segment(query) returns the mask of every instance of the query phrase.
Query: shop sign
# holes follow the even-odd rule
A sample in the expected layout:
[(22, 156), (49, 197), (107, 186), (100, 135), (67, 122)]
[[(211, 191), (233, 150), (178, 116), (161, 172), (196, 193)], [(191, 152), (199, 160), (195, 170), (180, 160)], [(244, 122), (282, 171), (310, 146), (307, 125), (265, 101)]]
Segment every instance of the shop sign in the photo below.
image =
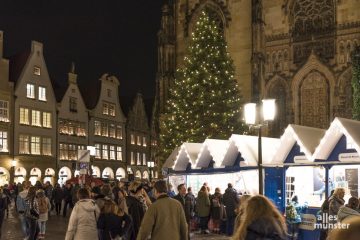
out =
[(79, 172), (79, 174), (83, 175), (87, 174), (87, 169), (80, 169)]
[(90, 150), (78, 150), (78, 161), (81, 162), (86, 162), (86, 163), (90, 162)]
[(339, 161), (344, 162), (360, 161), (360, 158), (358, 153), (342, 153), (340, 154), (339, 155)]
[(309, 161), (305, 155), (300, 155), (302, 156), (295, 156), (294, 159), (294, 163), (298, 163), (299, 164), (304, 163), (302, 164), (309, 163)]
[(302, 222), (300, 223), (299, 228), (304, 230), (308, 230), (312, 231), (315, 230), (316, 218), (316, 216), (312, 214), (302, 214), (301, 217)]

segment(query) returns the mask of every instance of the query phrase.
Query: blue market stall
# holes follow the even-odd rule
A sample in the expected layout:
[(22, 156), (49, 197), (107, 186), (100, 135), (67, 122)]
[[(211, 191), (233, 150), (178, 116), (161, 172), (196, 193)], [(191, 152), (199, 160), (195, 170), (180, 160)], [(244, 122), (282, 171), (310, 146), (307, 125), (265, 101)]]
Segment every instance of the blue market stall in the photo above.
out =
[(297, 196), (300, 204), (309, 206), (302, 216), (302, 222), (300, 225), (300, 239), (312, 240), (318, 239), (319, 233), (314, 227), (316, 220), (316, 213), (320, 208), (322, 202), (325, 198), (323, 197), (325, 190), (325, 169), (318, 163), (312, 161), (312, 156), (315, 150), (326, 131), (321, 129), (295, 125), (290, 124), (286, 129), (280, 140), (280, 145), (275, 154), (270, 164), (264, 164), (265, 170), (265, 195), (271, 199), (276, 204), (280, 211), (285, 212), (285, 208), (294, 196)]

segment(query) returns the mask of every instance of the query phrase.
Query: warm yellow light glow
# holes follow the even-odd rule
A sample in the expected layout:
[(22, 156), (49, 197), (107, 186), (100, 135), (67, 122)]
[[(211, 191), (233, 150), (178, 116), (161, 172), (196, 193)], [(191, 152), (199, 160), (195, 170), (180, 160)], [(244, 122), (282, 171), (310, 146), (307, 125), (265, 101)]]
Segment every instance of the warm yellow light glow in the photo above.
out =
[(254, 103), (247, 103), (249, 104), (245, 104), (244, 109), (245, 123), (248, 124), (255, 124), (256, 122), (256, 104)]
[(12, 167), (16, 167), (17, 163), (17, 161), (16, 160), (12, 160), (11, 165)]
[(263, 120), (266, 121), (270, 121), (274, 120), (276, 112), (275, 99), (264, 99), (263, 101), (262, 99), (263, 107), (262, 105), (263, 111)]

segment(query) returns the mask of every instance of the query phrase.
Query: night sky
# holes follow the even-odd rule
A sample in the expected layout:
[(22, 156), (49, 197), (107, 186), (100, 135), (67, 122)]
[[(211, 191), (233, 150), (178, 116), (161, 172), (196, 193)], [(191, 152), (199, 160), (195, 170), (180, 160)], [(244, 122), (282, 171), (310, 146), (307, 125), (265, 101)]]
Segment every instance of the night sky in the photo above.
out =
[(0, 30), (4, 31), (4, 54), (7, 58), (22, 51), (30, 49), (32, 39), (44, 43), (44, 55), (51, 80), (62, 87), (67, 80), (67, 74), (70, 70), (71, 62), (75, 61), (79, 84), (82, 89), (89, 86), (93, 86), (103, 73), (109, 73), (119, 78), (120, 82), (120, 96), (131, 97), (139, 91), (147, 98), (153, 98), (155, 93), (155, 77), (157, 65), (157, 33), (159, 29), (161, 17), (161, 7), (165, 0), (47, 0), (40, 1), (36, 0), (27, 1), (9, 0), (0, 0)]

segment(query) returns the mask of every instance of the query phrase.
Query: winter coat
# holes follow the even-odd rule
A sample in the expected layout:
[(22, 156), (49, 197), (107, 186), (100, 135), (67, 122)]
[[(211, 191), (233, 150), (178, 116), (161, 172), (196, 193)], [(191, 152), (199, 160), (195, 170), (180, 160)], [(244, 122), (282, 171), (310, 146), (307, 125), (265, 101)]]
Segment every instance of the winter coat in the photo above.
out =
[(52, 193), (54, 189), (54, 188), (50, 185), (46, 187), (44, 191), (45, 191), (45, 194), (46, 196), (49, 200), (52, 199)]
[(186, 203), (185, 204), (185, 214), (187, 218), (190, 217), (190, 219), (194, 216), (196, 200), (195, 201), (195, 196), (190, 192), (191, 193), (187, 193), (185, 199)]
[(178, 240), (184, 240), (188, 239), (188, 229), (183, 208), (180, 203), (176, 200), (171, 198), (166, 195), (162, 195), (149, 208), (144, 217), (136, 240), (147, 240), (150, 235), (152, 240), (161, 240), (165, 239)]
[(235, 217), (236, 215), (235, 210), (238, 206), (239, 202), (239, 198), (237, 193), (235, 189), (233, 188), (227, 188), (225, 191), (224, 195), (223, 193), (223, 202), (226, 208), (226, 211), (227, 217)]
[(210, 214), (210, 201), (209, 197), (205, 192), (199, 191), (196, 203), (196, 208), (197, 216), (202, 217), (208, 217)]
[(71, 192), (72, 188), (71, 187), (69, 188), (65, 187), (63, 191), (63, 198), (65, 202), (72, 202), (72, 197)]
[(65, 238), (65, 240), (98, 240), (97, 220), (100, 214), (100, 211), (93, 200), (89, 199), (83, 199), (78, 201), (75, 205), (73, 209), (69, 220), (68, 227)]
[[(286, 233), (281, 230), (280, 223), (275, 223), (271, 220), (266, 218), (261, 218), (254, 221), (247, 227), (247, 231), (246, 235), (245, 240), (255, 240), (253, 239), (260, 240), (286, 240)], [(277, 224), (278, 226), (274, 225)]]
[(144, 206), (143, 208), (143, 203), (138, 199), (135, 197), (131, 196), (127, 196), (126, 198), (126, 202), (128, 209), (129, 214), (132, 219), (134, 232), (130, 237), (131, 240), (136, 238), (138, 232), (143, 218), (145, 213)]
[(99, 240), (111, 240), (111, 238), (114, 238), (118, 236), (123, 237), (126, 239), (127, 234), (130, 228), (131, 220), (129, 216), (125, 214), (124, 216), (120, 216), (110, 213), (106, 214), (100, 214), (97, 224), (97, 226), (99, 233)]
[(337, 215), (340, 208), (340, 207), (344, 205), (345, 201), (342, 199), (341, 199), (334, 195), (332, 195), (329, 199), (329, 215), (335, 216)]
[(58, 187), (56, 188), (55, 188), (52, 194), (54, 195), (52, 197), (55, 203), (61, 203), (63, 198), (64, 198), (63, 192), (62, 188)]
[[(48, 213), (51, 208), (50, 202), (48, 198), (47, 197), (43, 197), (45, 198), (45, 200), (47, 207), (48, 210), (44, 213), (40, 213), (39, 211), (39, 217), (38, 221), (42, 222), (43, 221), (47, 221), (48, 219)], [(41, 200), (37, 199), (36, 199), (38, 207), (39, 205), (39, 201)]]
[(221, 206), (222, 202), (222, 195), (219, 193), (215, 193), (215, 194), (211, 196), (210, 200), (211, 204), (211, 218), (214, 220), (220, 220), (222, 217), (222, 210)]
[(25, 191), (20, 192), (16, 199), (16, 202), (17, 212), (21, 214), (25, 213), (26, 209), (26, 205), (25, 200), (28, 194), (28, 190), (23, 190)]
[(0, 197), (0, 213), (5, 211), (7, 209), (8, 205), (7, 199), (5, 194), (1, 194)]
[(288, 224), (294, 224), (301, 223), (301, 215), (303, 212), (307, 207), (307, 205), (300, 205), (299, 203), (295, 202), (292, 201), (286, 208), (286, 220)]
[(360, 213), (357, 211), (353, 209), (346, 206), (341, 206), (338, 212), (338, 222), (340, 222), (340, 224), (343, 220), (347, 219), (347, 220), (354, 217), (360, 217)]
[(26, 206), (25, 209), (25, 216), (26, 218), (35, 219), (37, 220), (39, 216), (35, 216), (33, 213), (37, 214), (39, 215), (39, 211), (37, 202), (35, 197), (31, 199), (30, 198), (26, 198), (25, 201)]

